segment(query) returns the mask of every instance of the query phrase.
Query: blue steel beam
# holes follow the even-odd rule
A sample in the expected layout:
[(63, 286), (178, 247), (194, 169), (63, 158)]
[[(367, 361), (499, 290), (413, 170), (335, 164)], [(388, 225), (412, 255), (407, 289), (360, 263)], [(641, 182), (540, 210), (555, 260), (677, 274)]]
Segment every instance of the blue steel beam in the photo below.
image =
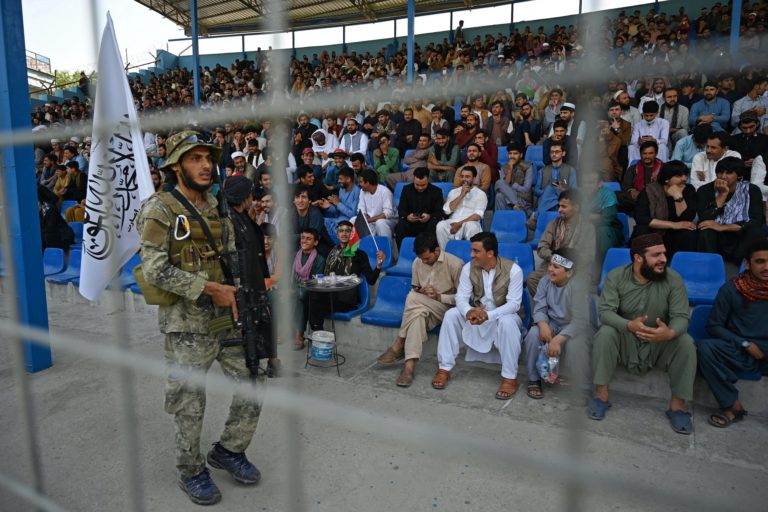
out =
[(408, 65), (407, 74), (407, 82), (412, 84), (414, 77), (414, 30), (415, 8), (415, 0), (408, 0), (407, 9), (407, 67)]
[[(14, 280), (16, 297), (9, 298), (17, 303), (20, 324), (48, 329), (48, 322), (42, 258), (42, 248), (34, 171), (34, 153), (31, 145), (2, 147), (3, 171), (6, 187), (5, 194), (7, 202), (5, 210), (9, 225), (9, 244), (12, 249), (13, 275), (8, 277)], [(0, 131), (31, 130), (29, 94), (27, 80), (21, 0), (0, 0)], [(24, 348), (26, 371), (33, 372), (44, 370), (52, 365), (51, 350), (47, 347), (25, 341)]]
[(737, 59), (739, 52), (740, 28), (742, 6), (742, 0), (732, 0), (731, 19), (730, 50), (732, 60), (733, 59)]
[(195, 110), (200, 108), (200, 93), (199, 86), (200, 82), (199, 77), (199, 58), (198, 35), (197, 2), (197, 0), (189, 0), (190, 4), (192, 41), (193, 59), (194, 102)]

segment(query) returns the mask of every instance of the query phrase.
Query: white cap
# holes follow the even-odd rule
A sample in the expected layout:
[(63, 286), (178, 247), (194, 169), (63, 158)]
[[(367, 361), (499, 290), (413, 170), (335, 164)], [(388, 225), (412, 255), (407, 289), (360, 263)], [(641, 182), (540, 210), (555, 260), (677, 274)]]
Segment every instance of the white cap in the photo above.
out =
[(575, 111), (576, 109), (576, 108), (575, 104), (569, 102), (565, 102), (561, 107), (562, 108), (560, 109), (565, 108)]
[(245, 154), (244, 153), (240, 151), (235, 151), (237, 152), (234, 152), (230, 155), (233, 160), (236, 158), (241, 157), (245, 158)]
[(55, 139), (51, 139), (51, 144), (59, 144), (61, 140), (53, 138)]
[(79, 137), (74, 136), (70, 138), (70, 140), (71, 142), (80, 143), (80, 141)]

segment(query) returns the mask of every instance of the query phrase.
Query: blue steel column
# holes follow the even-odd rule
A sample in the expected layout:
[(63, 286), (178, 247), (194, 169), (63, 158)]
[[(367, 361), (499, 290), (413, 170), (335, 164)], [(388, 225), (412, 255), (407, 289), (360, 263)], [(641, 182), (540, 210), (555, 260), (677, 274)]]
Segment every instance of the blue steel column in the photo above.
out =
[(342, 53), (347, 53), (346, 36), (346, 25), (342, 25)]
[[(42, 249), (34, 171), (34, 157), (31, 145), (2, 147), (3, 170), (7, 203), (5, 208), (9, 226), (9, 243), (13, 256), (13, 276), (17, 297), (11, 298), (17, 302), (20, 324), (48, 329), (48, 322), (42, 260)], [(27, 74), (21, 0), (0, 0), (0, 131), (31, 130), (29, 93), (26, 78)], [(52, 364), (50, 348), (29, 342), (24, 342), (24, 353), (27, 372), (36, 372), (49, 368)]]
[(194, 101), (194, 105), (196, 109), (199, 109), (200, 105), (199, 74), (199, 59), (198, 36), (197, 2), (197, 0), (189, 0), (190, 4), (191, 23), (193, 60)]
[(735, 59), (738, 55), (739, 51), (740, 29), (741, 14), (743, 5), (742, 0), (732, 0), (731, 19), (730, 50), (732, 59)]
[(414, 76), (414, 29), (415, 7), (415, 0), (408, 0), (407, 9), (407, 63), (408, 67), (407, 74), (407, 82), (412, 84)]

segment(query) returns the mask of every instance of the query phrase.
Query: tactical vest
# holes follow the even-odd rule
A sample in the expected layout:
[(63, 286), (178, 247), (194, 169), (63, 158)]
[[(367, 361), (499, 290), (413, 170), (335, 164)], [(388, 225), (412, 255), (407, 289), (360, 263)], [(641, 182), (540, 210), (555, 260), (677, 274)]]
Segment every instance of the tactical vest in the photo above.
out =
[[(510, 272), (514, 263), (510, 260), (502, 257), (497, 257), (496, 271), (492, 285), (492, 290), (494, 302), (497, 308), (506, 303), (506, 297), (508, 290), (510, 279)], [(471, 305), (478, 305), (485, 294), (482, 272), (482, 269), (475, 266), (471, 266), (470, 273), (470, 281), (472, 285)]]
[[(170, 193), (158, 193), (157, 198), (170, 209), (173, 215), (172, 224), (172, 233), (170, 237), (169, 255), (170, 263), (183, 271), (194, 273), (205, 271), (208, 280), (220, 283), (224, 283), (224, 272), (215, 251), (211, 246), (202, 227), (185, 207)], [(212, 208), (200, 214), (207, 224), (220, 253), (225, 253), (223, 241), (223, 223), (217, 209)], [(181, 240), (177, 240), (177, 235), (184, 235), (179, 233), (176, 226), (177, 220), (181, 215), (185, 216), (189, 224), (189, 236)]]

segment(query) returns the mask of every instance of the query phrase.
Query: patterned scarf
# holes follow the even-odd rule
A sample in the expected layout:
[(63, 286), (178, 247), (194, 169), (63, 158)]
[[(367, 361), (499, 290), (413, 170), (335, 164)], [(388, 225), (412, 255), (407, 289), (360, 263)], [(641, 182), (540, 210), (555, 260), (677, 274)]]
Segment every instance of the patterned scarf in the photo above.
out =
[(308, 256), (306, 263), (302, 265), (301, 261), (302, 259), (303, 251), (299, 250), (294, 258), (293, 267), (293, 271), (297, 281), (300, 282), (307, 281), (310, 277), (310, 273), (313, 265), (318, 253), (316, 249), (313, 249)]
[(724, 206), (723, 213), (716, 218), (716, 222), (720, 224), (735, 224), (741, 222), (745, 222), (749, 220), (749, 208), (750, 204), (749, 197), (749, 182), (741, 181), (736, 184), (736, 189), (731, 199), (726, 202)]
[(738, 292), (742, 294), (747, 300), (752, 302), (768, 300), (768, 282), (762, 281), (755, 279), (749, 271), (745, 270), (733, 279), (734, 284)]

